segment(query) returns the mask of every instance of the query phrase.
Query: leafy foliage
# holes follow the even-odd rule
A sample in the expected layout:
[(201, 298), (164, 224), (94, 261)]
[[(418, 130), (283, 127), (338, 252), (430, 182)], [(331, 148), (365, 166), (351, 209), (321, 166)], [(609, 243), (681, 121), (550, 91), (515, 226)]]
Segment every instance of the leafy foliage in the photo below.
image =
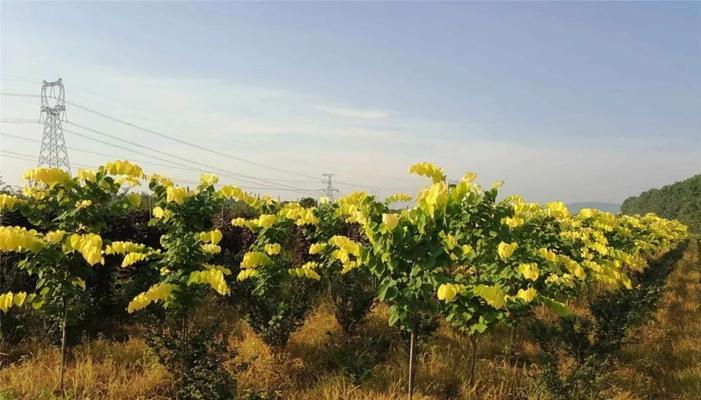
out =
[[(557, 399), (581, 399), (598, 398), (605, 387), (608, 368), (613, 362), (612, 356), (620, 349), (627, 337), (627, 333), (636, 326), (648, 320), (649, 315), (655, 310), (668, 275), (674, 262), (680, 257), (686, 247), (682, 244), (656, 262), (653, 267), (635, 275), (637, 286), (630, 288), (620, 288), (614, 291), (603, 293), (588, 302), (588, 313), (565, 317), (552, 324), (537, 320), (529, 327), (543, 350), (540, 357), (542, 380), (550, 394)], [(560, 356), (563, 353), (571, 358), (575, 363), (563, 377)]]
[(235, 383), (232, 377), (223, 367), (224, 363), (231, 354), (227, 350), (224, 338), (216, 333), (216, 324), (205, 329), (201, 329), (190, 337), (185, 329), (168, 329), (153, 332), (146, 337), (150, 347), (154, 349), (161, 363), (166, 366), (175, 378), (175, 398), (186, 400), (228, 400), (234, 398), (235, 388)]
[(652, 189), (644, 192), (637, 196), (627, 198), (622, 204), (621, 211), (626, 214), (643, 214), (652, 212), (669, 219), (676, 219), (685, 224), (694, 232), (701, 232), (701, 175), (697, 175), (685, 180), (664, 186), (658, 189)]
[(18, 209), (31, 225), (41, 230), (43, 234), (33, 229), (3, 226), (5, 249), (27, 254), (16, 266), (39, 279), (36, 282), (36, 293), (29, 296), (26, 301), (36, 307), (62, 308), (85, 287), (85, 282), (92, 274), (91, 266), (104, 262), (103, 243), (100, 232), (106, 230), (109, 221), (126, 212), (132, 205), (134, 198), (120, 190), (124, 184), (136, 184), (143, 173), (140, 168), (125, 162), (104, 164), (98, 171), (80, 171), (77, 179), (58, 169), (40, 168), (26, 172), (25, 199), (20, 199), (3, 194), (4, 209)]
[[(281, 202), (268, 197), (256, 197), (232, 185), (217, 187), (218, 177), (204, 173), (197, 188), (178, 187), (166, 177), (151, 175), (149, 203), (153, 217), (146, 227), (143, 216), (132, 233), (119, 230), (127, 211), (140, 210), (143, 196), (125, 193), (124, 186), (136, 186), (144, 174), (138, 166), (122, 161), (107, 164), (96, 171), (80, 171), (75, 179), (59, 169), (36, 169), (26, 174), (29, 182), (23, 197), (0, 194), (0, 211), (19, 210), (28, 220), (28, 226), (0, 226), (0, 251), (19, 253), (18, 269), (35, 278), (35, 293), (9, 292), (0, 295), (0, 308), (3, 312), (29, 304), (57, 311), (70, 300), (90, 311), (125, 307), (130, 314), (160, 303), (162, 310), (152, 315), (161, 322), (183, 321), (170, 338), (163, 336), (156, 348), (168, 350), (163, 359), (186, 389), (182, 395), (213, 396), (231, 385), (216, 381), (215, 361), (191, 340), (210, 343), (208, 333), (194, 331), (190, 321), (209, 295), (230, 296), (254, 330), (267, 343), (281, 350), (324, 292), (331, 298), (337, 320), (349, 339), (376, 300), (389, 304), (388, 322), (412, 338), (431, 335), (441, 317), (476, 344), (476, 337), (497, 324), (514, 324), (543, 305), (562, 318), (561, 330), (544, 336), (559, 336), (573, 348), (587, 349), (580, 334), (604, 325), (574, 318), (567, 304), (594, 288), (606, 294), (590, 306), (594, 317), (617, 325), (597, 331), (615, 336), (633, 322), (615, 319), (648, 306), (655, 290), (631, 297), (643, 284), (649, 261), (672, 249), (687, 236), (684, 225), (652, 215), (620, 216), (587, 208), (572, 216), (563, 203), (534, 204), (514, 195), (498, 201), (499, 182), (484, 190), (471, 172), (455, 183), (448, 183), (444, 170), (428, 162), (411, 165), (410, 172), (431, 180), (416, 196), (414, 207), (399, 211), (392, 209), (392, 202), (408, 202), (412, 196), (397, 193), (382, 201), (363, 192), (353, 193), (334, 203), (327, 201)], [(354, 350), (346, 353), (357, 362), (338, 366), (361, 380), (374, 359)], [(89, 285), (89, 292), (122, 298), (121, 302), (102, 302), (99, 296), (79, 297)], [(198, 375), (209, 387), (201, 387), (182, 374)], [(91, 265), (110, 264), (103, 275), (95, 274)], [(600, 342), (618, 346), (613, 338), (601, 336)], [(593, 353), (587, 350), (579, 357), (584, 365)]]
[(267, 295), (257, 296), (254, 288), (248, 283), (244, 282), (244, 288), (241, 292), (247, 294), (240, 301), (245, 319), (265, 343), (276, 348), (280, 348), (284, 346), (293, 332), (301, 326), (310, 311), (313, 300), (317, 291), (317, 286), (314, 282), (286, 279), (277, 283), (272, 287), (267, 288), (269, 291)]

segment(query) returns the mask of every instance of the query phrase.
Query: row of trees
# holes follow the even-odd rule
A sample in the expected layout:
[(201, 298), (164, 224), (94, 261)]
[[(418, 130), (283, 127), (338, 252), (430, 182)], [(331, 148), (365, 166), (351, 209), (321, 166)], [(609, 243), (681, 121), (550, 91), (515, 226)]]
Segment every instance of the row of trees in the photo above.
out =
[[(206, 298), (214, 296), (239, 296), (243, 315), (260, 337), (275, 349), (284, 346), (292, 332), (303, 322), (315, 293), (328, 291), (343, 331), (352, 332), (376, 299), (389, 305), (389, 323), (406, 332), (410, 343), (409, 394), (413, 393), (415, 337), (439, 316), (470, 338), (475, 352), (476, 338), (497, 324), (513, 325), (543, 305), (562, 317), (571, 313), (566, 304), (594, 288), (599, 291), (632, 286), (631, 275), (646, 268), (648, 261), (671, 249), (687, 235), (684, 225), (649, 214), (641, 217), (618, 216), (586, 208), (573, 217), (559, 201), (542, 206), (513, 195), (498, 201), (499, 183), (483, 190), (472, 173), (449, 185), (443, 170), (428, 162), (411, 166), (410, 172), (430, 179), (430, 184), (416, 195), (414, 207), (397, 211), (392, 204), (412, 200), (408, 194), (397, 194), (382, 200), (358, 191), (332, 203), (323, 198), (317, 206), (256, 197), (232, 185), (218, 185), (218, 177), (205, 173), (196, 188), (179, 187), (167, 178), (153, 174), (148, 181), (153, 200), (151, 225), (161, 233), (159, 243), (104, 239), (104, 234), (128, 211), (139, 206), (142, 196), (129, 190), (138, 188), (145, 176), (140, 167), (125, 161), (115, 161), (94, 171), (80, 170), (75, 178), (60, 170), (41, 168), (29, 171), (24, 177), (27, 183), (21, 196), (0, 194), (0, 211), (19, 211), (35, 229), (16, 226), (0, 226), (0, 251), (23, 254), (16, 267), (36, 278), (35, 290), (0, 294), (0, 311), (30, 306), (61, 317), (64, 348), (69, 305), (78, 298), (93, 270), (108, 258), (118, 256), (123, 268), (134, 269), (148, 278), (148, 288), (135, 296), (127, 306), (129, 314), (157, 305), (163, 308), (187, 347), (188, 339), (200, 335), (192, 320)], [(220, 262), (224, 233), (212, 226), (225, 201), (246, 204), (254, 213), (251, 218), (236, 217), (230, 222), (251, 234), (239, 264)], [(195, 361), (182, 351), (171, 361), (184, 376)], [(474, 371), (474, 353), (469, 368)]]

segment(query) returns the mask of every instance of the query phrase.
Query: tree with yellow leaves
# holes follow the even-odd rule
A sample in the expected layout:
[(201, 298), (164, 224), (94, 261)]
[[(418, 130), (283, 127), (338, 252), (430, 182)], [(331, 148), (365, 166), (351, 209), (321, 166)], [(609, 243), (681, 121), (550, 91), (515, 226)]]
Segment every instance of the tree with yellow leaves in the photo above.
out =
[(245, 201), (259, 213), (258, 217), (250, 219), (237, 218), (232, 221), (233, 225), (250, 229), (255, 236), (255, 240), (243, 256), (237, 279), (242, 295), (240, 300), (243, 316), (263, 341), (277, 351), (286, 344), (292, 332), (302, 324), (312, 305), (312, 301), (319, 291), (322, 269), (319, 263), (311, 260), (308, 254), (304, 239), (307, 233), (314, 230), (319, 221), (316, 207), (305, 207), (298, 203), (281, 203), (269, 198), (255, 199), (238, 194), (237, 200)]
[[(224, 200), (230, 192), (223, 193), (215, 188), (219, 178), (210, 174), (203, 174), (196, 188), (177, 186), (169, 179), (156, 175), (151, 177), (149, 186), (154, 196), (153, 218), (150, 225), (159, 227), (163, 233), (160, 239), (161, 248), (155, 249), (133, 242), (116, 242), (107, 247), (106, 253), (123, 255), (122, 267), (127, 267), (140, 262), (139, 268), (147, 268), (158, 272), (158, 277), (147, 290), (135, 296), (128, 305), (127, 312), (134, 313), (157, 304), (166, 310), (165, 324), (153, 334), (149, 342), (176, 379), (178, 388), (184, 387), (184, 382), (188, 382), (188, 375), (198, 360), (193, 360), (189, 351), (199, 345), (196, 341), (210, 329), (201, 329), (193, 320), (207, 294), (214, 292), (222, 297), (231, 293), (227, 278), (231, 273), (230, 268), (212, 263), (214, 258), (221, 250), (220, 243), (223, 238), (222, 232), (213, 228), (212, 218), (221, 208)], [(207, 382), (201, 382), (201, 386), (206, 386)]]
[(32, 229), (8, 226), (0, 226), (0, 252), (15, 252), (24, 255), (17, 267), (37, 278), (35, 291), (31, 293), (21, 292), (0, 294), (0, 311), (8, 312), (10, 308), (30, 305), (60, 317), (62, 334), (59, 390), (63, 391), (67, 320), (71, 317), (72, 302), (85, 287), (86, 281), (94, 268), (104, 263), (104, 254), (105, 243), (100, 235), (111, 219), (127, 211), (139, 194), (128, 194), (128, 188), (137, 185), (143, 176), (142, 168), (125, 161), (117, 161), (103, 165), (94, 171), (80, 170), (75, 178), (59, 168), (38, 168), (27, 171), (24, 175), (25, 184), (22, 196), (0, 195), (0, 212), (18, 210), (36, 228)]

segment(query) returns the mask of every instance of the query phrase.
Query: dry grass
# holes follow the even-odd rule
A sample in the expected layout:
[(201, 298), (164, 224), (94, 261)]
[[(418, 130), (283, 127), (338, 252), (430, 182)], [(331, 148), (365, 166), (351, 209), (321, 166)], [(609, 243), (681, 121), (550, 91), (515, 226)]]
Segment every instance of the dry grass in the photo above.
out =
[(669, 279), (666, 291), (653, 321), (639, 328), (630, 336), (636, 340), (621, 351), (619, 364), (614, 374), (616, 379), (613, 392), (619, 400), (656, 398), (673, 400), (678, 399), (701, 399), (701, 248), (697, 241), (693, 241)]
[[(322, 305), (309, 318), (304, 326), (292, 336), (287, 349), (276, 353), (262, 343), (246, 325), (231, 327), (229, 345), (238, 352), (232, 362), (244, 368), (230, 368), (236, 376), (240, 390), (264, 391), (275, 390), (282, 393), (284, 399), (392, 400), (405, 398), (407, 351), (397, 332), (386, 325), (386, 308), (377, 306), (359, 332), (361, 338), (388, 338), (393, 342), (385, 361), (376, 365), (368, 378), (359, 383), (333, 366), (335, 354), (332, 349), (340, 336), (340, 330), (330, 310)], [(698, 244), (692, 243), (670, 278), (668, 287), (654, 320), (635, 331), (633, 337), (640, 340), (625, 347), (619, 356), (612, 380), (612, 387), (606, 397), (618, 400), (652, 399), (692, 400), (701, 398), (701, 270)], [(507, 328), (497, 330), (480, 342), (476, 388), (470, 388), (467, 383), (468, 340), (442, 325), (433, 339), (424, 345), (418, 355), (417, 400), (438, 399), (545, 399), (536, 384), (537, 368), (532, 363), (540, 350), (523, 332), (512, 332)], [(74, 359), (69, 362), (67, 373), (68, 399), (169, 399), (170, 378), (141, 340), (132, 339), (123, 343), (96, 340), (73, 348)], [(21, 349), (12, 349), (13, 353), (32, 352), (19, 361), (0, 370), (0, 399), (55, 399), (54, 391), (57, 374), (58, 352), (56, 348), (36, 343), (25, 343)], [(513, 336), (514, 357), (504, 357), (504, 351), (512, 341)]]
[[(72, 352), (74, 356), (66, 370), (65, 378), (67, 390), (66, 398), (75, 399), (165, 399), (169, 382), (167, 374), (154, 358), (145, 343), (135, 338), (123, 343), (116, 343), (98, 339), (75, 347)], [(0, 399), (54, 399), (58, 380), (59, 348), (35, 343), (25, 344), (25, 349), (12, 349), (16, 352), (25, 352), (23, 359), (0, 370), (0, 395)]]

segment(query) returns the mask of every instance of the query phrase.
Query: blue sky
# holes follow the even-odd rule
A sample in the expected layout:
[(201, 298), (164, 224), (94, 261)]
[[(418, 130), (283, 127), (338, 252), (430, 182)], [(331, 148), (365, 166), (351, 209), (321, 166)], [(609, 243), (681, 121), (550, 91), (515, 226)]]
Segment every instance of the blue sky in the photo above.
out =
[[(416, 188), (422, 182), (405, 175), (408, 164), (428, 159), (444, 166), (452, 177), (474, 170), (486, 181), (504, 179), (506, 192), (518, 192), (535, 201), (621, 201), (629, 195), (701, 172), (701, 3), (166, 3), (2, 3), (0, 82), (3, 92), (38, 93), (40, 79), (64, 78), (68, 99), (183, 139), (200, 141), (237, 156), (312, 176), (335, 171), (340, 181), (370, 185), (387, 195), (393, 188)], [(288, 182), (297, 177), (194, 151), (69, 108), (69, 120), (241, 173)], [(2, 119), (36, 117), (37, 100), (0, 96)], [(39, 138), (41, 125), (0, 123), (0, 133)], [(0, 136), (2, 147), (29, 154), (38, 154), (38, 144)], [(2, 176), (11, 181), (31, 163), (2, 157)], [(127, 155), (124, 151), (90, 143), (67, 134), (68, 145)], [(83, 153), (71, 153), (72, 161), (93, 165), (105, 158)], [(184, 179), (194, 179), (194, 172), (153, 168)], [(316, 182), (295, 182), (295, 187), (318, 189)], [(345, 193), (358, 188), (338, 185)]]

